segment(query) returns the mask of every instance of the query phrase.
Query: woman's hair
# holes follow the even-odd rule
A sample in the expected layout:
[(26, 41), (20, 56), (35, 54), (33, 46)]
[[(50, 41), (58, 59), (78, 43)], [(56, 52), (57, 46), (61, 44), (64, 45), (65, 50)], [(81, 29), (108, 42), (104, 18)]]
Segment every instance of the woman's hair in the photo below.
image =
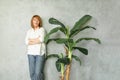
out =
[(33, 18), (37, 18), (39, 21), (39, 28), (42, 27), (42, 21), (40, 16), (38, 15), (34, 15), (31, 20), (31, 27), (34, 28), (33, 22)]

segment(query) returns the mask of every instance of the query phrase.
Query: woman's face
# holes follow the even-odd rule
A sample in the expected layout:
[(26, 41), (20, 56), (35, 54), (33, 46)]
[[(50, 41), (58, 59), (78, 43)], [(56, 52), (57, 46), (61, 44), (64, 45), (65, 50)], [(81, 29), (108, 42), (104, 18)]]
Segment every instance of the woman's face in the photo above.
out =
[(40, 23), (38, 19), (39, 18), (34, 17), (33, 20), (33, 24), (34, 28), (39, 27), (39, 23)]

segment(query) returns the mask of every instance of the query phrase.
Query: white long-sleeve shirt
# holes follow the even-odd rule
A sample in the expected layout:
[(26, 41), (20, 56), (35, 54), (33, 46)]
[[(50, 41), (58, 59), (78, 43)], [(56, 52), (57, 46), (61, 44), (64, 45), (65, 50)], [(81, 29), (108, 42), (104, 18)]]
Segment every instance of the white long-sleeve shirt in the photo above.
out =
[[(44, 28), (42, 27), (40, 28), (36, 30), (35, 30), (32, 28), (28, 30), (26, 35), (25, 42), (27, 46), (27, 54), (32, 55), (42, 55), (46, 53), (46, 46), (44, 42), (44, 37), (46, 32)], [(39, 36), (40, 42), (39, 44), (29, 45), (28, 43), (30, 38), (31, 39), (38, 38)]]

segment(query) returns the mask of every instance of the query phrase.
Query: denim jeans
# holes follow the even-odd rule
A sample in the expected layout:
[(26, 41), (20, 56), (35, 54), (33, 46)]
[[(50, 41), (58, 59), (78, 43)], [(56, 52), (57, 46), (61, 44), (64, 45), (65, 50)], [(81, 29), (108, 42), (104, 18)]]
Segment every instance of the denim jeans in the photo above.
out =
[(29, 69), (31, 80), (44, 80), (44, 73), (43, 75), (44, 65), (45, 59), (45, 55), (42, 56), (38, 55), (28, 55), (29, 67)]

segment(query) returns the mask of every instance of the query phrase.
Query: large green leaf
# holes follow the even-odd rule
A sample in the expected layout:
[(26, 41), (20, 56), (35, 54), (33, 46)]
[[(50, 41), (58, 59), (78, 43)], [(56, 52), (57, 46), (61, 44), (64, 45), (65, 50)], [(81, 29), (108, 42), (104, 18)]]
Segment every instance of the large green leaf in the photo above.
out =
[(65, 65), (71, 64), (70, 63), (70, 59), (67, 57), (62, 57), (64, 58), (59, 58), (58, 60), (59, 62), (64, 64)]
[(89, 26), (85, 26), (87, 27), (80, 28), (75, 30), (71, 32), (70, 36), (74, 36), (81, 31), (83, 31), (83, 30), (92, 28), (92, 29), (96, 30), (96, 28)]
[(54, 28), (51, 30), (50, 31), (48, 34), (47, 33), (44, 39), (44, 40), (46, 44), (48, 40), (50, 35), (56, 32), (61, 29), (61, 27), (58, 27)]
[(86, 26), (80, 29), (80, 31), (82, 31), (86, 29), (90, 29), (90, 28), (94, 30), (96, 30), (96, 28), (90, 26)]
[(62, 71), (61, 70), (61, 63), (57, 60), (55, 64), (58, 72)]
[[(70, 64), (70, 59), (66, 57), (62, 57), (64, 58), (58, 58), (58, 60), (56, 62), (56, 67), (58, 72), (62, 71), (61, 70), (61, 66), (62, 66), (65, 65), (63, 66)], [(64, 65), (62, 65), (62, 64), (63, 64)]]
[(69, 40), (65, 38), (59, 38), (55, 40), (57, 41), (56, 42), (59, 44), (65, 43)]
[(100, 44), (101, 44), (101, 41), (97, 38), (80, 38), (75, 42), (78, 43), (79, 41), (86, 40), (93, 40)]
[(79, 57), (75, 55), (72, 55), (72, 59), (73, 58), (80, 63), (81, 66), (81, 61)]
[(61, 38), (50, 38), (52, 39), (48, 39), (48, 44), (50, 41), (54, 41), (59, 44), (66, 44), (67, 42), (71, 42), (72, 44), (73, 40), (73, 39)]
[(63, 44), (64, 43), (68, 40), (64, 38), (52, 38), (47, 40), (49, 41), (47, 42), (54, 41), (59, 44)]
[(58, 20), (54, 18), (50, 18), (49, 21), (49, 23), (57, 25), (62, 25), (60, 26), (65, 27), (63, 23), (62, 23)]
[[(89, 15), (86, 15), (84, 16), (79, 20), (75, 23), (74, 27), (70, 30), (70, 37), (74, 36), (73, 35), (73, 31), (74, 33), (75, 31), (80, 29), (84, 27), (84, 25), (93, 17)], [(77, 33), (78, 33), (78, 32), (77, 31)]]
[(73, 49), (76, 49), (83, 53), (83, 54), (88, 55), (88, 50), (84, 48), (80, 47), (73, 47)]
[(58, 27), (54, 28), (51, 30), (50, 31), (48, 34), (50, 35), (58, 31), (58, 29), (59, 31), (61, 27)]
[(59, 55), (57, 54), (51, 54), (46, 56), (46, 60), (50, 58), (59, 58)]
[(58, 20), (54, 18), (50, 18), (49, 21), (49, 23), (56, 25), (60, 25), (61, 26), (61, 30), (65, 35), (67, 31), (67, 30), (64, 24), (62, 23)]
[[(61, 70), (62, 66), (66, 65), (67, 63), (68, 65), (68, 58), (67, 60), (65, 56), (65, 58), (63, 57), (63, 53), (59, 54), (51, 54), (46, 56), (46, 60), (50, 58), (58, 58), (55, 64), (58, 71), (59, 73)], [(65, 60), (66, 60), (66, 61), (65, 62)]]
[(48, 44), (50, 41), (54, 41), (59, 44), (63, 44), (67, 47), (71, 49), (72, 49), (72, 46), (73, 48), (75, 44), (73, 40), (74, 39), (61, 38), (51, 38), (53, 39), (48, 39)]

